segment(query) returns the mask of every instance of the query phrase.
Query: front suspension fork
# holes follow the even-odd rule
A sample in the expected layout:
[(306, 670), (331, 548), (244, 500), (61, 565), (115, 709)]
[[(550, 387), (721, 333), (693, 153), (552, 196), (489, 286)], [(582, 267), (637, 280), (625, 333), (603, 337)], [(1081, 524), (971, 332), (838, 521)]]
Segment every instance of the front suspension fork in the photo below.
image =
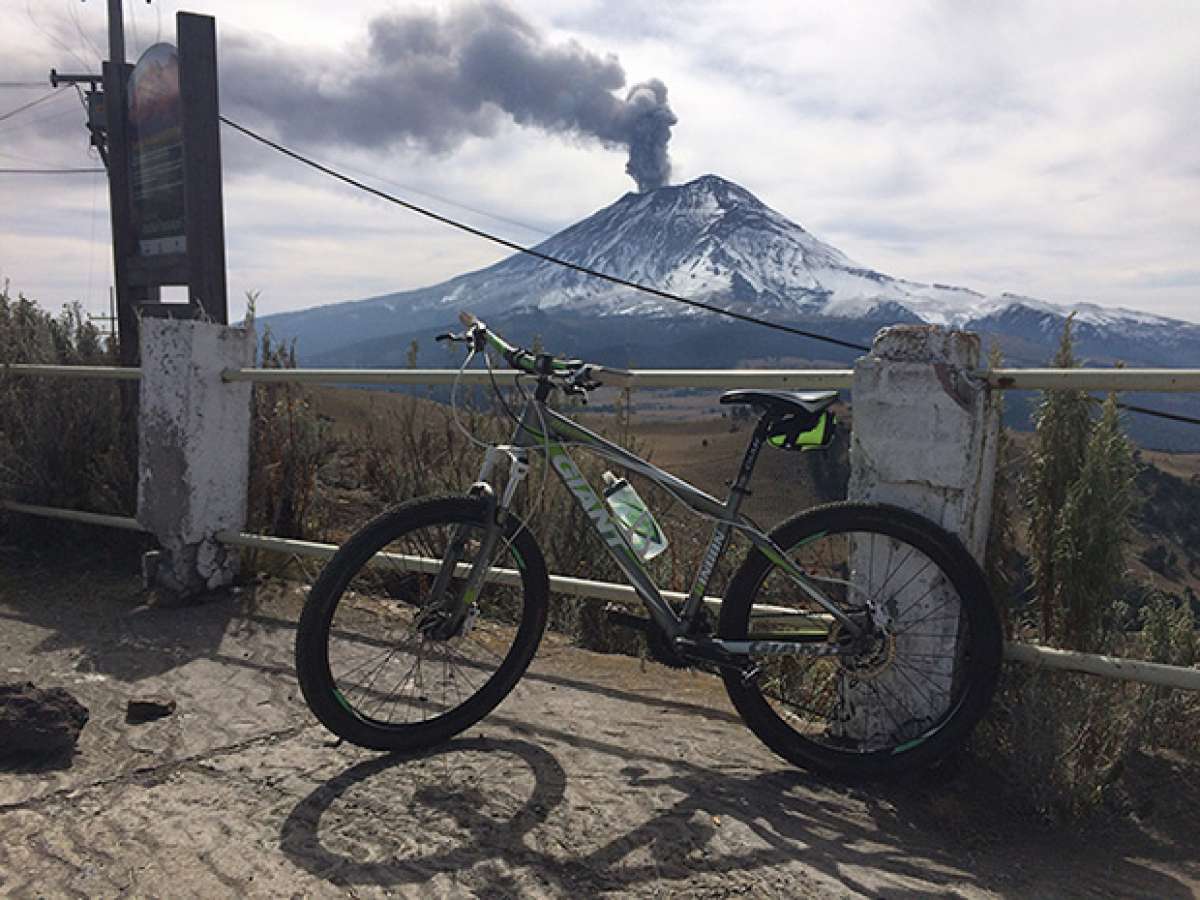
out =
[[(501, 445), (488, 449), (477, 480), (469, 491), (470, 496), (483, 499), (486, 505), (484, 533), (480, 539), (480, 544), (461, 591), (451, 590), (451, 583), (456, 576), (471, 537), (472, 528), (465, 525), (457, 526), (443, 559), (434, 583), (430, 601), (418, 621), (417, 628), (434, 639), (443, 640), (453, 637), (461, 630), (482, 588), (501, 537), (506, 530), (508, 508), (520, 483), (527, 474), (529, 466), (524, 450)], [(502, 498), (498, 500), (489, 479), (500, 456), (507, 456), (509, 463), (509, 475)]]

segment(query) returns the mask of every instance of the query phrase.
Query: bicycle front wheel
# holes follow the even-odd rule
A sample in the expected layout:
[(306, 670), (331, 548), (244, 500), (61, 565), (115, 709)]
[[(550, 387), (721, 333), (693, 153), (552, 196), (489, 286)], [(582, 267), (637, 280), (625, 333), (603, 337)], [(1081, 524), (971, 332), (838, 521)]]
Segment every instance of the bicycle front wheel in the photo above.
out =
[(485, 501), (460, 495), (413, 500), (381, 515), (353, 536), (330, 560), (310, 592), (299, 622), (296, 643), (296, 668), (301, 690), (312, 712), (331, 731), (354, 744), (377, 750), (412, 750), (439, 744), (469, 727), (493, 710), (516, 684), (533, 657), (547, 622), (548, 580), (542, 555), (530, 532), (515, 523), (496, 543), (488, 578), (468, 605), (465, 620), (447, 637), (420, 625), (445, 555), (453, 545), (457, 563), (447, 591), (464, 590), (465, 576), (483, 547), (489, 512)]
[(884, 776), (933, 764), (961, 743), (987, 708), (998, 676), (1002, 644), (1000, 628), (983, 575), (972, 557), (952, 535), (909, 511), (879, 504), (841, 503), (815, 508), (789, 519), (770, 536), (807, 577), (808, 585), (856, 622), (870, 623), (865, 637), (856, 639), (800, 585), (761, 552), (753, 551), (731, 580), (722, 605), (718, 634), (728, 640), (805, 641), (810, 654), (766, 655), (753, 659), (760, 671), (750, 680), (737, 671), (723, 674), (727, 692), (745, 722), (771, 749), (794, 764), (844, 778)]

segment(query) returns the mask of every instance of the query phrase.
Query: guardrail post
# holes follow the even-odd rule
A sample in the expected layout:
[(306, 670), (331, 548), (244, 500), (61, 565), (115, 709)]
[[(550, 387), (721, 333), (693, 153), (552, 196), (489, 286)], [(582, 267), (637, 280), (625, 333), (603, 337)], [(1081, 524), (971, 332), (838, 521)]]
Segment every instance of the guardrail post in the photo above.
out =
[(242, 531), (245, 525), (250, 437), (251, 383), (223, 384), (222, 370), (253, 365), (255, 346), (254, 331), (194, 320), (146, 319), (141, 322), (141, 361), (138, 521), (156, 536), (164, 552), (148, 570), (149, 580), (175, 593), (192, 594), (229, 584), (237, 574), (238, 550), (221, 545), (216, 539), (218, 531)]
[(877, 334), (870, 354), (859, 359), (854, 368), (850, 499), (889, 503), (915, 511), (955, 534), (978, 560), (982, 561), (988, 532), (999, 429), (998, 408), (984, 379), (979, 376), (980, 340), (976, 334), (927, 326), (902, 325), (883, 329)]
[[(936, 522), (958, 537), (978, 561), (982, 561), (987, 539), (999, 432), (999, 408), (980, 372), (980, 340), (978, 335), (930, 326), (901, 325), (879, 331), (870, 354), (856, 361), (853, 388), (854, 411), (851, 448), (850, 499), (888, 503), (908, 509)], [(915, 720), (939, 710), (947, 699), (959, 621), (935, 614), (943, 601), (945, 587), (924, 568), (924, 559), (902, 561), (905, 571), (878, 578), (867, 571), (884, 557), (890, 566), (893, 555), (850, 548), (856, 580), (902, 586), (903, 597), (880, 598), (895, 617), (894, 630), (903, 631), (906, 623), (922, 625), (902, 639), (909, 642), (905, 652), (925, 654), (930, 663), (917, 679), (913, 674), (888, 669), (868, 685), (844, 679), (840, 691), (840, 726), (857, 739), (893, 738), (894, 714), (880, 704), (879, 695), (897, 697)]]

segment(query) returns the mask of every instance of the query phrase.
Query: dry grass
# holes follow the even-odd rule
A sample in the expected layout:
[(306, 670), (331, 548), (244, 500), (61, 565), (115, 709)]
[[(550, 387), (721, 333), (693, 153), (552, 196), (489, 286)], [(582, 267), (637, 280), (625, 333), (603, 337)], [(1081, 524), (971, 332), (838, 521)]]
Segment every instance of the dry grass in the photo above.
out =
[[(66, 379), (9, 375), (0, 370), (0, 496), (29, 503), (129, 516), (134, 515), (136, 502), (136, 433), (131, 426), (137, 388), (103, 380)], [(50, 315), (22, 295), (12, 296), (6, 284), (0, 291), (0, 362), (79, 365), (113, 365), (116, 357), (77, 305), (66, 306), (58, 317)], [(21, 517), (20, 526), (7, 529), (11, 540), (29, 548), (63, 543), (63, 535), (88, 534), (88, 540), (118, 543), (132, 540), (126, 533), (116, 533)]]

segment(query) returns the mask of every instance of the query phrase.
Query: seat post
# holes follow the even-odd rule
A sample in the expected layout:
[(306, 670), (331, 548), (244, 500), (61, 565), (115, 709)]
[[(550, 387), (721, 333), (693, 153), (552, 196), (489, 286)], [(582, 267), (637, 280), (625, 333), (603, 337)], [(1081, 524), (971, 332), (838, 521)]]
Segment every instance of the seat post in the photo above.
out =
[(741, 497), (748, 493), (747, 489), (760, 452), (763, 444), (767, 437), (772, 419), (771, 411), (765, 409), (759, 418), (746, 449), (737, 475), (732, 487), (732, 492), (737, 498), (736, 502), (740, 502)]

